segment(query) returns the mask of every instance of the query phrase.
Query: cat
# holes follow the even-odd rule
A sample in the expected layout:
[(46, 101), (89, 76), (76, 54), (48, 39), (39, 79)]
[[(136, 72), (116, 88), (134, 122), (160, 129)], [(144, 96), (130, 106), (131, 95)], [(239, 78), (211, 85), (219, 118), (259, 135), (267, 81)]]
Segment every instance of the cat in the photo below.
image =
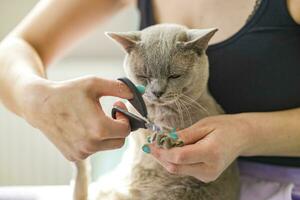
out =
[[(190, 126), (206, 116), (221, 114), (225, 113), (210, 94), (207, 85), (209, 74), (209, 65), (208, 58), (205, 52), (209, 41), (218, 29), (189, 29), (183, 26), (174, 24), (158, 24), (139, 31), (115, 33), (111, 32), (105, 34), (123, 47), (126, 53), (124, 64), (126, 74), (134, 83), (144, 85), (146, 89), (143, 97), (147, 106), (149, 119), (168, 132), (174, 127), (180, 130)], [(232, 163), (217, 180), (210, 183), (204, 183), (194, 177), (171, 174), (162, 167), (152, 156), (141, 151), (143, 144), (147, 143), (146, 139), (151, 133), (143, 128), (131, 133), (129, 137), (129, 147), (125, 152), (121, 162), (115, 170), (101, 178), (95, 185), (97, 195), (92, 199), (101, 200), (237, 200), (239, 195), (239, 176), (236, 162)], [(77, 165), (79, 174), (75, 191), (75, 200), (87, 200), (87, 180), (84, 172), (86, 167), (82, 163)], [(134, 111), (130, 106), (129, 110)]]

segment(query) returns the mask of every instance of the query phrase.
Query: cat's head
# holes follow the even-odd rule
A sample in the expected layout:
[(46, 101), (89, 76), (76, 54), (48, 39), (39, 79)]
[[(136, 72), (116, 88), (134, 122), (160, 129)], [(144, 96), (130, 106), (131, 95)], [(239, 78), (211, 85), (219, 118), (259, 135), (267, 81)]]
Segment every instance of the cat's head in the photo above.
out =
[(209, 74), (208, 67), (208, 60), (205, 51), (207, 48), (209, 40), (218, 29), (188, 29), (184, 26), (169, 24), (162, 24), (149, 27), (141, 31), (123, 32), (110, 32), (105, 34), (121, 45), (127, 54), (124, 63), (125, 71), (128, 77), (135, 83), (144, 85), (146, 88), (144, 97), (147, 102), (161, 105), (165, 104), (169, 104), (173, 102), (183, 94), (193, 99), (198, 99), (207, 86), (207, 82)]

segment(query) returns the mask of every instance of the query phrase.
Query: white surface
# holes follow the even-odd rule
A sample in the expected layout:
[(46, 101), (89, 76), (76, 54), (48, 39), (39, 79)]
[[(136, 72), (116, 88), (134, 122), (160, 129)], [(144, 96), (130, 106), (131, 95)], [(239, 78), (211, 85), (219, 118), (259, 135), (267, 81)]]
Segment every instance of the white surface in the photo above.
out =
[(48, 186), (36, 187), (29, 186), (25, 187), (4, 187), (0, 188), (0, 200), (71, 200), (72, 198), (72, 190), (70, 186)]

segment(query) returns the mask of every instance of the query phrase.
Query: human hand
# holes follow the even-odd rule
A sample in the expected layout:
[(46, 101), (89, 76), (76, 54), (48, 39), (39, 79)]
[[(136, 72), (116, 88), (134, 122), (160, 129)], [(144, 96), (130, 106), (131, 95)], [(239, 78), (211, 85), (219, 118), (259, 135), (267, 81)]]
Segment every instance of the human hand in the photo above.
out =
[[(43, 79), (38, 79), (21, 85), (19, 100), (22, 105), (22, 115), (31, 125), (41, 130), (56, 146), (68, 160), (73, 161), (81, 160), (98, 151), (119, 148), (123, 146), (125, 137), (129, 135), (130, 129), (128, 119), (120, 113), (117, 113), (115, 120), (105, 115), (99, 102), (99, 98), (103, 96), (114, 96), (129, 99), (133, 97), (128, 87), (120, 81), (108, 80), (90, 76), (71, 80), (59, 82), (50, 81)], [(118, 102), (115, 104), (126, 110), (125, 104)]]
[(186, 175), (192, 176), (204, 182), (210, 182), (216, 180), (231, 163), (248, 148), (250, 139), (249, 134), (251, 128), (248, 123), (237, 115), (221, 115), (217, 116), (209, 117), (201, 120), (192, 126), (183, 130), (177, 132), (179, 139), (184, 142), (185, 146), (181, 147), (176, 147), (169, 149), (159, 148), (155, 143), (149, 144), (150, 152), (166, 170), (173, 174)]

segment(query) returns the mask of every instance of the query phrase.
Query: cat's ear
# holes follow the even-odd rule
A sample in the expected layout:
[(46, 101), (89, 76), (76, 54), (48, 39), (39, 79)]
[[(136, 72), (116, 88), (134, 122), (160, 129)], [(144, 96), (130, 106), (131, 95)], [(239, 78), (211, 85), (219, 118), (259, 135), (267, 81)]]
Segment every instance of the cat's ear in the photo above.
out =
[(193, 49), (200, 53), (207, 49), (209, 40), (211, 39), (213, 35), (217, 32), (218, 29), (216, 28), (213, 28), (209, 29), (193, 29), (187, 30), (187, 41), (185, 42), (181, 42), (180, 46), (183, 46), (184, 48)]
[(131, 53), (129, 52), (137, 45), (140, 40), (141, 31), (131, 31), (129, 32), (105, 32), (106, 37), (107, 36), (122, 46), (127, 53)]

